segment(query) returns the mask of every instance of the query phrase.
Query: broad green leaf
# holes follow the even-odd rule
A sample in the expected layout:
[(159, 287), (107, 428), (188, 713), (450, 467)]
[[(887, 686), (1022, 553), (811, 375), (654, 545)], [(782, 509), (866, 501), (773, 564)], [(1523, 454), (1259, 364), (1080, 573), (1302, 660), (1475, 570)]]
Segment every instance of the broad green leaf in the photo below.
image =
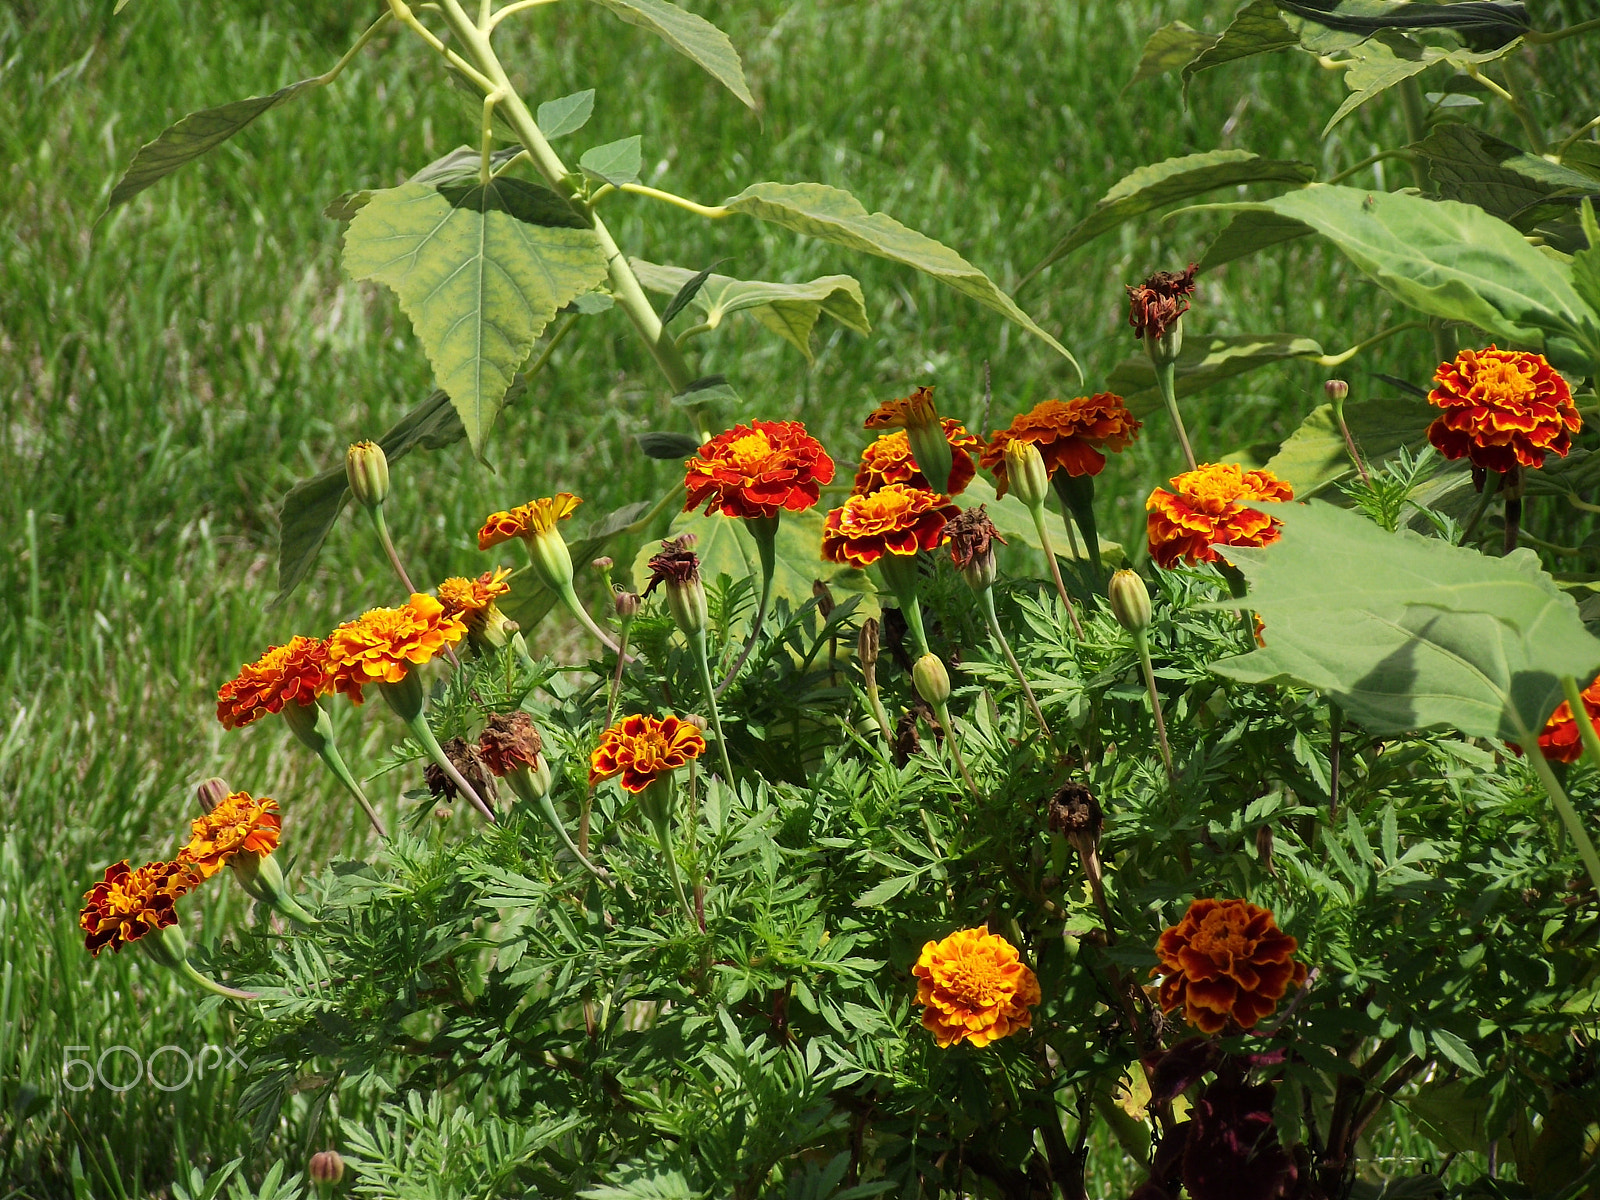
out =
[(536, 122), (546, 139), (554, 139), (577, 131), (587, 123), (594, 111), (595, 89), (586, 89), (557, 99), (541, 103), (537, 111)]
[(1172, 158), (1140, 168), (1119, 180), (1029, 273), (1030, 277), (1099, 235), (1157, 207), (1229, 186), (1261, 182), (1306, 183), (1315, 176), (1314, 167), (1300, 162), (1265, 159), (1245, 150), (1218, 150)]
[(1250, 581), (1246, 604), (1264, 620), (1266, 647), (1212, 664), (1213, 671), (1250, 684), (1289, 683), (1312, 688), (1339, 702), (1351, 718), (1376, 735), (1435, 727), (1453, 728), (1468, 736), (1501, 738), (1526, 745), (1561, 700), (1560, 677), (1571, 673), (1586, 681), (1600, 669), (1600, 640), (1586, 631), (1572, 597), (1560, 589), (1528, 549), (1498, 559), (1407, 531), (1390, 534), (1356, 513), (1316, 501), (1267, 507), (1284, 525), (1281, 540), (1264, 548), (1230, 547), (1226, 554)]
[(709, 21), (663, 0), (592, 0), (626, 22), (653, 31), (676, 50), (695, 62), (725, 86), (748, 107), (755, 109), (755, 102), (749, 90), (739, 57), (727, 35)]
[(1325, 0), (1278, 0), (1278, 6), (1284, 11), (1331, 29), (1364, 37), (1387, 30), (1451, 29), (1477, 50), (1507, 47), (1531, 28), (1525, 0), (1458, 0), (1449, 4), (1392, 3), (1388, 0), (1346, 0), (1332, 5)]
[[(452, 183), (475, 182), (479, 176), (481, 167), (481, 153), (479, 149), (463, 145), (436, 159), (414, 173), (406, 182), (431, 184), (438, 186)], [(378, 189), (364, 189), (345, 194), (330, 202), (323, 209), (324, 216), (342, 223), (350, 221), (371, 199)], [(497, 169), (521, 153), (521, 146), (493, 150), (491, 157), (491, 169)]]
[(1595, 313), (1600, 313), (1600, 228), (1591, 200), (1584, 198), (1580, 210), (1580, 223), (1587, 245), (1584, 249), (1577, 251), (1573, 257), (1573, 283), (1575, 289)]
[(327, 77), (319, 75), (290, 84), (268, 95), (248, 98), (189, 114), (162, 132), (156, 139), (141, 146), (131, 163), (112, 189), (105, 208), (108, 212), (191, 161), (204, 155), (245, 128), (264, 113), (325, 82)]
[(641, 139), (639, 134), (589, 149), (580, 157), (579, 166), (584, 172), (602, 181), (618, 186), (638, 181), (642, 164)]
[(1482, 1066), (1474, 1053), (1464, 1040), (1445, 1029), (1435, 1029), (1431, 1035), (1432, 1040), (1442, 1056), (1470, 1075), (1477, 1076), (1483, 1073)]
[(1561, 159), (1562, 166), (1579, 172), (1588, 176), (1593, 180), (1600, 180), (1600, 142), (1581, 140), (1574, 143), (1563, 152)]
[(1186, 65), (1217, 42), (1217, 36), (1199, 32), (1183, 21), (1176, 21), (1159, 28), (1149, 36), (1145, 44), (1138, 67), (1126, 86), (1176, 70)]
[(375, 194), (349, 224), (344, 241), (344, 265), (353, 278), (373, 278), (394, 289), (427, 353), (441, 387), (449, 394), (475, 453), (481, 460), (485, 438), (500, 410), (514, 374), (557, 309), (597, 287), (606, 278), (606, 262), (592, 231), (553, 193), (516, 179), (501, 178), (485, 186), (407, 184)]
[[(688, 306), (696, 310), (704, 324), (716, 329), (727, 315), (744, 311), (795, 347), (811, 361), (810, 333), (823, 312), (863, 336), (871, 331), (859, 282), (849, 275), (832, 275), (797, 284), (737, 280), (710, 273), (690, 298)], [(644, 288), (675, 296), (697, 276), (686, 269), (653, 264), (635, 258), (630, 262)]]
[(1200, 272), (1205, 273), (1223, 264), (1284, 242), (1311, 235), (1314, 230), (1302, 222), (1281, 217), (1271, 212), (1248, 211), (1237, 213), (1207, 249), (1200, 263)]
[(1503, 57), (1515, 47), (1515, 42), (1481, 53), (1455, 48), (1448, 49), (1421, 45), (1400, 35), (1387, 35), (1363, 41), (1350, 49), (1351, 59), (1345, 82), (1351, 93), (1322, 129), (1324, 138), (1350, 112), (1390, 88), (1440, 63), (1446, 63), (1461, 70)]
[[(1312, 411), (1265, 465), (1280, 478), (1292, 484), (1297, 499), (1307, 499), (1329, 485), (1354, 473), (1342, 433), (1334, 417), (1332, 403), (1324, 403)], [(1381, 461), (1403, 446), (1416, 447), (1426, 441), (1426, 428), (1440, 410), (1412, 397), (1376, 399), (1345, 404), (1345, 419), (1361, 453), (1370, 465)]]
[[(1242, 335), (1226, 337), (1201, 337), (1186, 334), (1175, 372), (1175, 393), (1180, 397), (1200, 391), (1257, 368), (1293, 358), (1321, 356), (1323, 349), (1311, 338), (1289, 334)], [(1107, 377), (1106, 388), (1123, 396), (1130, 410), (1141, 417), (1159, 409), (1163, 403), (1149, 359), (1144, 353), (1121, 361)]]
[(1035, 323), (1015, 302), (981, 271), (949, 247), (909, 228), (884, 213), (869, 213), (850, 192), (817, 183), (785, 184), (767, 182), (754, 184), (726, 202), (725, 207), (796, 232), (913, 267), (1019, 324), (1066, 357), (1082, 377), (1077, 361), (1061, 343)]
[(1525, 219), (1529, 210), (1550, 196), (1593, 191), (1597, 182), (1586, 175), (1527, 152), (1468, 125), (1447, 123), (1436, 126), (1427, 137), (1410, 147), (1428, 161), (1429, 172), (1443, 198), (1473, 203), (1524, 230), (1534, 222)]
[(1584, 303), (1572, 286), (1570, 269), (1532, 246), (1514, 228), (1477, 207), (1452, 201), (1433, 201), (1405, 193), (1374, 193), (1322, 183), (1266, 200), (1218, 207), (1269, 212), (1304, 223), (1336, 244), (1369, 277), (1400, 300), (1429, 315), (1477, 326), (1499, 342), (1543, 351), (1559, 369), (1589, 373), (1600, 366), (1600, 317)]
[(1252, 0), (1237, 11), (1232, 21), (1221, 37), (1184, 67), (1182, 77), (1185, 95), (1192, 78), (1196, 73), (1247, 57), (1289, 48), (1298, 45), (1298, 36), (1284, 21), (1274, 0)]

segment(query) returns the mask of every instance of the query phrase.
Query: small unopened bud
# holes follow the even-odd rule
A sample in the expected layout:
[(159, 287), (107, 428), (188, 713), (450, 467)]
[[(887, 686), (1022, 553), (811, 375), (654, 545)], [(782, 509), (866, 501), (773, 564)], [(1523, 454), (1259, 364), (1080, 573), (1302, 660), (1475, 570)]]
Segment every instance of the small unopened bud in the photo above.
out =
[(880, 631), (879, 622), (873, 618), (866, 618), (860, 627), (858, 634), (857, 657), (864, 670), (870, 671), (878, 661), (880, 649)]
[(919, 695), (937, 709), (948, 701), (951, 691), (949, 678), (942, 660), (931, 652), (918, 658), (913, 668), (913, 681)]
[(337, 1183), (342, 1180), (345, 1170), (343, 1159), (336, 1151), (328, 1150), (313, 1155), (308, 1163), (307, 1174), (312, 1182), (320, 1184)]
[(1108, 594), (1112, 613), (1121, 626), (1131, 633), (1138, 634), (1149, 628), (1152, 615), (1150, 596), (1144, 581), (1138, 573), (1129, 569), (1121, 569), (1112, 574), (1108, 587)]
[(812, 592), (817, 602), (817, 611), (824, 621), (828, 620), (836, 607), (836, 603), (830, 589), (823, 580), (817, 579), (813, 581)]
[(623, 621), (631, 620), (638, 612), (641, 605), (641, 599), (638, 594), (629, 590), (619, 588), (614, 592), (613, 599), (614, 611), (619, 619)]
[(1330, 401), (1336, 405), (1341, 404), (1348, 397), (1349, 386), (1346, 381), (1338, 379), (1330, 379), (1325, 382), (1324, 387), (1325, 393)]
[(607, 556), (600, 556), (591, 561), (591, 567), (598, 572), (605, 573), (613, 569), (614, 565), (613, 559)]
[(441, 823), (449, 821), (453, 816), (453, 809), (446, 805), (440, 805), (435, 807), (432, 814), (435, 819)]
[(1049, 495), (1049, 475), (1041, 454), (1032, 442), (1014, 439), (1005, 445), (1004, 456), (1009, 491), (1031, 510), (1043, 505)]
[(209, 814), (230, 793), (226, 781), (218, 777), (213, 777), (202, 782), (196, 788), (196, 799), (203, 813)]
[(351, 492), (364, 507), (371, 509), (383, 504), (389, 492), (389, 475), (387, 458), (381, 446), (371, 441), (362, 441), (350, 445), (346, 459), (347, 478)]
[(1264, 824), (1257, 829), (1255, 836), (1255, 844), (1259, 860), (1270, 875), (1276, 876), (1277, 872), (1274, 865), (1274, 836), (1272, 826)]
[(705, 717), (695, 714), (687, 714), (681, 719), (686, 723), (692, 726), (703, 735), (709, 730), (709, 724)]

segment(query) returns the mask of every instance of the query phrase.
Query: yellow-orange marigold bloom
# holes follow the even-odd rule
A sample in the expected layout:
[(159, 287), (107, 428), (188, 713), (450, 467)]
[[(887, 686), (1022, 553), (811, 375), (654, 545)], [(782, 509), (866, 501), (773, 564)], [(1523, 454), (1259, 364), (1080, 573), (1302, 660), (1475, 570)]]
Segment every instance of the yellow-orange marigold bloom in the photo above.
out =
[(1151, 970), (1152, 976), (1162, 976), (1158, 993), (1163, 1012), (1183, 1008), (1185, 1019), (1205, 1033), (1220, 1033), (1231, 1021), (1241, 1029), (1249, 1029), (1273, 1011), (1290, 986), (1298, 986), (1306, 980), (1306, 967), (1292, 958), (1298, 946), (1296, 939), (1278, 930), (1272, 912), (1239, 899), (1220, 900), (1203, 897), (1193, 901), (1181, 922), (1162, 932), (1155, 948), (1161, 965)]
[(329, 686), (327, 647), (325, 641), (296, 635), (285, 644), (271, 647), (255, 662), (243, 665), (238, 676), (220, 687), (217, 699), (217, 718), (224, 728), (231, 729), (247, 725), (265, 715), (279, 713), (287, 703), (309, 705)]
[(460, 617), (469, 624), (488, 610), (500, 597), (510, 593), (511, 587), (505, 581), (510, 574), (510, 568), (501, 567), (493, 571), (486, 571), (476, 578), (450, 577), (438, 585), (438, 598), (446, 614)]
[(936, 419), (937, 413), (932, 399), (933, 387), (925, 386), (914, 390), (909, 396), (881, 403), (866, 419), (863, 427), (867, 429), (903, 429), (918, 425), (929, 425)]
[[(863, 451), (852, 489), (858, 493), (869, 493), (894, 483), (931, 491), (928, 481), (917, 465), (907, 432), (901, 428), (880, 436)], [(975, 475), (976, 468), (970, 451), (981, 449), (982, 442), (954, 418), (941, 418), (941, 425), (952, 453), (952, 468), (949, 495), (961, 494)]]
[(1106, 464), (1105, 451), (1121, 451), (1135, 438), (1142, 425), (1127, 409), (1122, 398), (1111, 392), (1068, 400), (1052, 399), (1042, 401), (1027, 413), (1017, 416), (1008, 428), (995, 431), (981, 457), (981, 465), (995, 474), (997, 495), (1004, 496), (1010, 488), (1004, 456), (1007, 445), (1015, 441), (1032, 442), (1039, 451), (1049, 476), (1062, 469), (1070, 476), (1098, 475)]
[[(1563, 700), (1544, 726), (1538, 738), (1539, 747), (1545, 758), (1565, 763), (1575, 762), (1581, 757), (1583, 750), (1580, 727), (1574, 719), (1569, 703)], [(1581, 691), (1581, 696), (1588, 719), (1600, 730), (1600, 678)]]
[(432, 596), (414, 593), (404, 607), (371, 609), (356, 620), (340, 625), (329, 638), (329, 663), (333, 690), (349, 695), (355, 704), (364, 701), (362, 687), (377, 683), (397, 684), (403, 680), (411, 667), (424, 664), (466, 635), (466, 627), (461, 617), (446, 612), (442, 604)]
[(864, 569), (886, 554), (908, 555), (937, 548), (943, 541), (946, 523), (960, 511), (945, 495), (900, 484), (890, 484), (868, 494), (852, 494), (841, 508), (830, 511), (824, 525), (822, 552), (824, 559)]
[(817, 504), (821, 486), (832, 482), (836, 466), (823, 447), (798, 421), (768, 422), (758, 420), (736, 426), (707, 441), (686, 464), (685, 485), (688, 493), (684, 511), (691, 511), (704, 504), (707, 516), (716, 510), (726, 516), (747, 519), (776, 517), (781, 511), (800, 512)]
[(204, 878), (209, 878), (222, 869), (236, 853), (249, 852), (261, 855), (271, 854), (278, 847), (281, 828), (279, 805), (271, 798), (252, 798), (247, 792), (236, 792), (228, 795), (211, 810), (192, 821), (190, 841), (178, 852), (177, 860), (192, 864)]
[(1285, 501), (1293, 499), (1292, 486), (1266, 470), (1245, 470), (1235, 464), (1203, 464), (1170, 480), (1174, 490), (1155, 489), (1147, 502), (1149, 553), (1158, 564), (1169, 569), (1182, 561), (1193, 563), (1216, 561), (1220, 557), (1212, 545), (1259, 547), (1272, 543), (1280, 538), (1280, 523), (1259, 510), (1247, 507), (1246, 501)]
[(582, 501), (571, 493), (562, 492), (552, 497), (535, 499), (508, 511), (492, 513), (478, 533), (479, 550), (486, 550), (511, 539), (549, 532), (560, 521), (568, 519)]
[(589, 779), (591, 785), (619, 775), (621, 786), (631, 793), (642, 792), (659, 777), (685, 765), (705, 752), (706, 742), (697, 728), (673, 715), (661, 718), (645, 715), (631, 715), (604, 731), (596, 749), (592, 752)]
[(86, 948), (95, 956), (108, 945), (117, 953), (125, 945), (177, 921), (176, 900), (201, 882), (202, 877), (193, 865), (182, 861), (150, 862), (137, 869), (131, 869), (127, 859), (107, 867), (102, 880), (85, 893), (85, 906), (80, 914), (80, 927), (86, 934)]
[(1031, 1025), (1031, 1007), (1041, 1002), (1041, 990), (1033, 971), (1019, 960), (1017, 951), (1006, 939), (988, 933), (983, 927), (956, 931), (940, 941), (926, 942), (912, 973), (918, 980), (917, 1003), (923, 1006), (922, 1022), (942, 1048), (967, 1041), (978, 1048)]
[(1538, 468), (1548, 453), (1563, 457), (1569, 452), (1571, 435), (1582, 427), (1567, 381), (1539, 354), (1499, 350), (1492, 345), (1483, 350), (1462, 350), (1453, 362), (1440, 364), (1427, 400), (1445, 411), (1427, 429), (1429, 441), (1448, 459), (1469, 458), (1474, 466), (1504, 473), (1521, 467)]

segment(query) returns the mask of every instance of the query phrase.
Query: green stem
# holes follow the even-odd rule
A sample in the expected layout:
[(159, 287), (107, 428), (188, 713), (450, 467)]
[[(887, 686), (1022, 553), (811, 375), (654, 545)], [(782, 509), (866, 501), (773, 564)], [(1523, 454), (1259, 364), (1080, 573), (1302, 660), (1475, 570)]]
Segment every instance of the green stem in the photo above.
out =
[[(1423, 140), (1427, 135), (1426, 103), (1419, 80), (1413, 77), (1402, 80), (1397, 89), (1409, 140), (1414, 144)], [(1434, 319), (1430, 324), (1437, 362), (1447, 362), (1455, 358), (1454, 337), (1440, 319)], [(1430, 191), (1430, 181), (1425, 161), (1420, 156), (1412, 155), (1411, 163), (1414, 185), (1424, 193)]]
[(1177, 401), (1175, 390), (1176, 359), (1163, 362), (1153, 362), (1156, 378), (1170, 420), (1177, 435), (1189, 470), (1197, 469), (1197, 462), (1184, 425)]
[(1059, 595), (1065, 606), (1075, 634), (1080, 641), (1084, 639), (1084, 632), (1076, 613), (1075, 607), (1068, 593), (1054, 552), (1045, 517), (1043, 504), (1032, 505), (1032, 514), (1041, 545)]
[(318, 77), (318, 86), (325, 86), (336, 80), (359, 53), (388, 23), (393, 17), (393, 12), (384, 12), (359, 36), (357, 40), (329, 71)]
[(201, 973), (185, 959), (178, 961), (177, 972), (192, 983), (211, 993), (228, 998), (243, 1001), (251, 1001), (259, 998), (259, 994), (228, 987), (213, 980)]
[(1529, 31), (1523, 35), (1525, 40), (1533, 44), (1549, 44), (1594, 31), (1600, 30), (1600, 17), (1558, 30), (1549, 32)]
[(731, 210), (723, 206), (709, 206), (697, 203), (670, 192), (636, 183), (623, 183), (618, 190), (649, 197), (686, 210), (708, 219), (720, 219), (730, 215)]
[[(1219, 559), (1215, 564), (1225, 582), (1233, 599), (1244, 601), (1248, 592), (1248, 585), (1242, 573), (1231, 564)], [(1253, 652), (1256, 648), (1254, 616), (1248, 607), (1241, 607), (1238, 611), (1240, 615), (1244, 631), (1246, 653)]]
[[(1536, 772), (1555, 806), (1564, 825), (1575, 841), (1578, 851), (1593, 885), (1600, 891), (1600, 855), (1544, 755), (1534, 735), (1524, 732), (1520, 740), (1524, 754)], [(1587, 713), (1580, 702), (1573, 714)]]
[(955, 734), (946, 703), (941, 703), (932, 706), (936, 717), (960, 774), (966, 786), (975, 799), (981, 802), (983, 798), (967, 768)]
[(562, 590), (560, 598), (567, 609), (584, 627), (601, 641), (605, 646), (618, 654), (619, 658), (623, 657), (621, 648), (593, 619), (579, 600), (571, 584), (567, 584)]
[(992, 637), (1000, 647), (1020, 686), (1052, 754), (1059, 757), (1058, 748), (1033, 691), (999, 623), (991, 587), (985, 587), (979, 593), (980, 602)]
[(1343, 410), (1344, 400), (1332, 401), (1335, 418), (1344, 438), (1347, 451), (1362, 480), (1363, 484), (1370, 485), (1370, 476), (1357, 448), (1355, 441), (1346, 421)]
[(678, 867), (670, 827), (670, 812), (651, 813), (648, 819), (655, 832), (663, 856), (665, 867), (674, 891), (691, 923), (698, 925), (695, 911), (686, 894)]
[(620, 632), (616, 667), (609, 691), (606, 721), (606, 728), (610, 728), (613, 723), (619, 694), (624, 662), (627, 650), (631, 621), (624, 619)]
[(1409, 321), (1392, 326), (1373, 335), (1337, 354), (1326, 354), (1314, 356), (1308, 356), (1308, 360), (1324, 367), (1336, 367), (1342, 365), (1363, 351), (1399, 333), (1411, 330), (1431, 328), (1427, 321)]
[(1489, 471), (1478, 502), (1462, 534), (1463, 545), (1470, 540), (1482, 519), (1492, 498), (1499, 490), (1504, 478), (1499, 471)]
[(422, 745), (429, 756), (451, 781), (460, 793), (470, 801), (490, 823), (498, 823), (495, 815), (483, 799), (459, 771), (442, 749), (426, 720), (426, 716), (420, 712), (406, 722), (411, 733)]
[(368, 510), (383, 549), (395, 573), (406, 590), (408, 595), (415, 594), (416, 590), (399, 557), (389, 532), (381, 505), (373, 505)]
[(505, 776), (506, 780), (521, 799), (533, 806), (551, 830), (585, 870), (606, 887), (614, 889), (616, 885), (607, 872), (595, 864), (586, 856), (569, 835), (555, 809), (551, 793), (547, 790), (541, 795), (536, 795), (527, 768), (522, 768)]
[(1175, 771), (1167, 734), (1162, 707), (1153, 670), (1147, 635), (1142, 630), (1134, 634), (1135, 645), (1139, 655), (1143, 675), (1152, 707), (1153, 718), (1160, 751), (1169, 782), (1173, 787), (1177, 787), (1178, 779)]
[(747, 525), (757, 545), (762, 575), (758, 605), (748, 636), (739, 656), (716, 689), (717, 697), (724, 694), (754, 649), (770, 602), (775, 572), (775, 542), (778, 518), (774, 516), (769, 523), (759, 519), (748, 519)]
[(1381, 161), (1397, 157), (1411, 157), (1411, 153), (1406, 148), (1393, 148), (1376, 153), (1365, 158), (1332, 176), (1325, 182), (1331, 185), (1341, 183), (1346, 179), (1364, 169)]
[(709, 705), (711, 718), (727, 782), (731, 785), (734, 779), (729, 753), (721, 722), (716, 690), (710, 670), (705, 634), (702, 630), (690, 639), (701, 677), (702, 685)]
[(387, 838), (387, 833), (381, 820), (354, 776), (340, 755), (334, 742), (331, 718), (319, 702), (313, 701), (311, 705), (287, 704), (281, 712), (285, 722), (300, 741), (315, 752), (327, 768), (359, 804), (380, 837)]

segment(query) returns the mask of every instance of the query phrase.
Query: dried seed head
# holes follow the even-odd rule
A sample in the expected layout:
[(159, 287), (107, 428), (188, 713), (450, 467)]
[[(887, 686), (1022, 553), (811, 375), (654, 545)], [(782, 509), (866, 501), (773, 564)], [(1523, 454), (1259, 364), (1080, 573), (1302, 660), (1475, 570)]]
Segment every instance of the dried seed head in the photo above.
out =
[(857, 656), (864, 672), (870, 673), (875, 667), (879, 657), (880, 645), (880, 626), (876, 618), (866, 618), (860, 627), (858, 634)]
[(824, 580), (817, 579), (813, 581), (812, 594), (817, 601), (817, 611), (824, 621), (828, 620), (836, 607), (836, 603), (832, 594)]
[(1071, 837), (1085, 835), (1092, 841), (1098, 841), (1103, 828), (1103, 815), (1101, 807), (1089, 787), (1081, 782), (1069, 781), (1060, 788), (1049, 802), (1048, 824), (1051, 830)]
[(528, 713), (520, 711), (509, 713), (492, 713), (479, 739), (478, 748), (481, 760), (493, 776), (504, 776), (518, 769), (532, 768), (539, 758), (542, 748), (542, 740)]
[(1142, 284), (1126, 286), (1130, 304), (1129, 321), (1136, 336), (1151, 341), (1158, 341), (1167, 335), (1170, 327), (1174, 326), (1189, 307), (1188, 297), (1194, 293), (1197, 264), (1191, 263), (1184, 272), (1154, 272)]
[[(442, 748), (450, 762), (486, 803), (493, 804), (495, 796), (494, 779), (487, 769), (477, 746), (468, 744), (461, 737), (453, 737), (443, 744)], [(430, 762), (424, 767), (424, 778), (432, 796), (439, 800), (448, 801), (456, 799), (459, 793), (454, 783), (437, 764)]]

